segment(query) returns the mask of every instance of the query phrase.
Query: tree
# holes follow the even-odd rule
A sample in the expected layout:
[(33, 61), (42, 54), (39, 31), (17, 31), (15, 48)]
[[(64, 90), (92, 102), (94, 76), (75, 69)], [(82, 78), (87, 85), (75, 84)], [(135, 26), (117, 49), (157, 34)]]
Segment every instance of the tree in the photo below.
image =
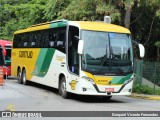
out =
[(133, 39), (145, 45), (147, 56), (146, 54), (146, 58), (151, 58), (155, 56), (156, 50), (155, 45), (159, 46), (160, 44), (160, 5), (160, 0), (20, 0), (0, 0), (0, 12), (1, 10), (0, 17), (0, 37), (2, 38), (11, 39), (14, 31), (25, 28), (33, 24), (59, 19), (77, 20), (77, 21), (81, 20), (94, 21), (103, 21), (105, 15), (111, 16), (112, 20), (112, 23), (120, 25), (130, 29)]
[(50, 19), (61, 19), (76, 20), (92, 20), (90, 21), (100, 20), (102, 21), (104, 17), (104, 15), (108, 15), (112, 16), (112, 20), (115, 21), (120, 21), (120, 17), (121, 15), (114, 5), (112, 1), (113, 0), (66, 0), (50, 0), (47, 5), (45, 16), (45, 18)]
[(1, 39), (10, 39), (11, 41), (14, 31), (21, 29), (27, 28), (28, 26), (39, 23), (44, 22), (47, 20), (43, 18), (44, 16), (44, 9), (45, 11), (47, 1), (41, 0), (21, 0), (23, 1), (15, 0), (8, 0), (4, 2), (3, 1), (3, 6), (1, 8), (2, 13), (0, 17), (1, 21), (1, 30), (2, 32), (0, 33)]
[[(159, 1), (159, 6), (157, 12), (156, 10), (156, 15), (160, 20), (160, 3)], [(159, 47), (160, 47), (160, 38), (156, 41), (155, 45)]]
[(46, 6), (45, 13), (45, 18), (49, 20), (53, 20), (59, 18), (60, 12), (64, 10), (66, 8), (68, 8), (66, 7), (70, 4), (72, 0), (49, 0)]

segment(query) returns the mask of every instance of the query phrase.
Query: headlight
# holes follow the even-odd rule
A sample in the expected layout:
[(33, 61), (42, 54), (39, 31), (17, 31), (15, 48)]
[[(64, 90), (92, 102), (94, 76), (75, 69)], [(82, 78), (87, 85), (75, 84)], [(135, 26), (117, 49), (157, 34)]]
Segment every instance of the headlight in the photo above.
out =
[(95, 84), (94, 80), (86, 76), (82, 76), (81, 78), (93, 84)]
[(134, 78), (130, 78), (130, 79), (125, 81), (124, 84), (126, 84), (130, 83), (133, 79)]

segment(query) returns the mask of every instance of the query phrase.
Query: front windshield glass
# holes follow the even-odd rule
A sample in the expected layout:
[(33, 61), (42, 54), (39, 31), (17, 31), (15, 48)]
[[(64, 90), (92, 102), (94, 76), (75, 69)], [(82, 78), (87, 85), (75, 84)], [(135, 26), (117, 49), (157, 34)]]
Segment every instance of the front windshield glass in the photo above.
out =
[(85, 71), (87, 71), (95, 75), (125, 75), (133, 72), (133, 65), (132, 67), (133, 60), (133, 56), (131, 42), (130, 35), (126, 34), (118, 33), (112, 33), (93, 31), (87, 31), (83, 30), (82, 33), (82, 38), (84, 41), (84, 52), (82, 58), (82, 69)]

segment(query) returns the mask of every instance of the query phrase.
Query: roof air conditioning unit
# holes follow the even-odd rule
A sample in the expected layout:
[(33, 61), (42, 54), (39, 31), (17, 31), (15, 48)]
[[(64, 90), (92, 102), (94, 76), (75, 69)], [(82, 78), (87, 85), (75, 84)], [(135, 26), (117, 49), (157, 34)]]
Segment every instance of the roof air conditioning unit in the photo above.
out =
[(111, 21), (111, 17), (109, 16), (104, 16), (104, 23), (109, 23), (110, 25)]

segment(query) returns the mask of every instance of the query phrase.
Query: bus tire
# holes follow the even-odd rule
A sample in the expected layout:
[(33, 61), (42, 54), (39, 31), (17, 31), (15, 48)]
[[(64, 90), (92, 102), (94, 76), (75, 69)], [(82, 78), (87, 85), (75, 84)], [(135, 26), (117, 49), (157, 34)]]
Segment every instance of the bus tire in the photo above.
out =
[(59, 92), (59, 93), (62, 97), (66, 99), (70, 97), (70, 92), (69, 94), (66, 90), (66, 81), (65, 77), (62, 77), (60, 81)]
[(28, 83), (26, 77), (26, 71), (27, 70), (23, 69), (22, 74), (22, 80), (24, 85), (27, 85)]
[(23, 83), (21, 75), (22, 75), (21, 71), (22, 70), (18, 69), (18, 75), (17, 73), (18, 79), (18, 83), (21, 84)]

